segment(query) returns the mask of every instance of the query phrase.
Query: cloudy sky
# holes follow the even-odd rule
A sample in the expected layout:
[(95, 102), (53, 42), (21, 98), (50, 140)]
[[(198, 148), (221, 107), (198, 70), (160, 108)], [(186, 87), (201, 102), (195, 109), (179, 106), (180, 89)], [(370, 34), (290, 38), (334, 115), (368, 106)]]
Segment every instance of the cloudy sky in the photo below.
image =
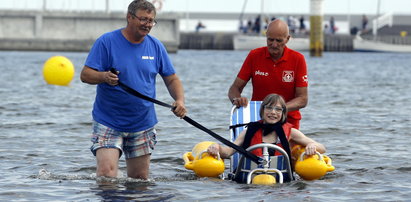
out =
[[(0, 9), (42, 9), (44, 1), (47, 9), (72, 10), (105, 10), (107, 1), (111, 10), (118, 11), (124, 11), (131, 0), (0, 0)], [(411, 15), (411, 0), (327, 0), (323, 0), (323, 8), (325, 14), (377, 14), (378, 1), (380, 1), (380, 13), (393, 12), (397, 14), (407, 14)], [(246, 0), (163, 0), (162, 11), (187, 12), (185, 11), (196, 12), (233, 12), (237, 13), (241, 11)], [(247, 0), (245, 12), (255, 13), (261, 11), (261, 2), (263, 2), (264, 8), (263, 12), (306, 14), (310, 13), (310, 4), (311, 0)], [(162, 0), (151, 0), (158, 2)]]

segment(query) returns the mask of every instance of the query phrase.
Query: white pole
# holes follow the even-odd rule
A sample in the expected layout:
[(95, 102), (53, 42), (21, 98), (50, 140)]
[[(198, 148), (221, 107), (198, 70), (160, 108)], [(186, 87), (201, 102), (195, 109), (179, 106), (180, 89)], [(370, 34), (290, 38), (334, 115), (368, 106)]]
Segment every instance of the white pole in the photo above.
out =
[[(247, 0), (244, 0), (244, 1), (241, 13), (239, 19), (239, 28), (243, 29), (243, 24), (244, 26), (243, 22), (243, 18), (247, 2)], [(240, 32), (243, 32), (243, 30), (240, 30)]]
[(189, 31), (189, 0), (186, 0), (186, 31)]
[(375, 25), (375, 29), (372, 31), (374, 31), (373, 35), (374, 33), (374, 38), (375, 40), (378, 34), (379, 23), (378, 23), (380, 12), (380, 0), (378, 0), (377, 3), (377, 11)]
[(348, 7), (347, 5), (348, 8), (347, 19), (349, 34), (351, 31), (351, 21), (350, 6), (350, 0), (346, 1), (348, 2)]
[(261, 10), (260, 14), (261, 12), (260, 19), (260, 33), (264, 33), (265, 32), (263, 28), (264, 28), (264, 24), (263, 26), (264, 20), (264, 0), (261, 0)]

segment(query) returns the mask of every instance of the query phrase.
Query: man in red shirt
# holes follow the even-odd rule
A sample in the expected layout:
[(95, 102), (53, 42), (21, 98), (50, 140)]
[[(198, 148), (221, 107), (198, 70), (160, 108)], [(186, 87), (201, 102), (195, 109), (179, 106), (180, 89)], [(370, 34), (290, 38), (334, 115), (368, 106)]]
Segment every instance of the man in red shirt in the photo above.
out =
[(248, 102), (247, 98), (241, 96), (242, 91), (250, 79), (252, 79), (253, 92), (251, 100), (256, 101), (261, 101), (266, 96), (271, 93), (275, 93), (281, 95), (287, 103), (288, 114), (287, 121), (293, 125), (293, 127), (299, 129), (299, 123), (301, 116), (299, 109), (304, 108), (308, 102), (308, 85), (307, 68), (304, 56), (300, 53), (290, 49), (286, 45), (290, 38), (288, 26), (284, 21), (277, 19), (270, 23), (267, 29), (267, 46), (251, 50), (244, 62), (241, 69), (229, 90), (228, 95), (231, 102), (237, 106), (246, 106)]

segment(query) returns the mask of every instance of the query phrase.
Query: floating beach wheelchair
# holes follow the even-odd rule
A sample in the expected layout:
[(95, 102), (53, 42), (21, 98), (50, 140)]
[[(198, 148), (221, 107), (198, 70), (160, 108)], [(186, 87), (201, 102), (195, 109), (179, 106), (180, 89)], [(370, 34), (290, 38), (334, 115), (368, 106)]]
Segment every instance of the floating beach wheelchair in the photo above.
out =
[[(230, 170), (227, 176), (228, 179), (233, 180), (240, 183), (270, 185), (277, 183), (287, 182), (294, 180), (293, 171), (293, 166), (297, 174), (305, 180), (312, 180), (319, 179), (327, 173), (333, 171), (334, 167), (331, 164), (331, 159), (328, 157), (319, 153), (317, 155), (309, 156), (305, 155), (304, 148), (299, 145), (293, 147), (291, 154), (296, 161), (293, 163), (284, 149), (276, 145), (265, 143), (252, 145), (243, 152), (236, 152), (230, 158)], [(223, 162), (220, 158), (210, 157), (206, 151), (208, 147), (213, 142), (201, 142), (194, 147), (192, 152), (187, 152), (183, 157), (186, 168), (192, 170), (200, 177), (214, 177), (221, 176), (224, 170)], [(230, 141), (234, 142), (242, 131), (244, 130), (248, 123), (260, 120), (259, 114), (261, 101), (250, 101), (247, 107), (242, 107), (238, 108), (234, 106), (231, 111), (230, 124)], [(245, 157), (244, 155), (258, 149), (262, 149), (262, 155), (259, 161)], [(270, 155), (269, 150), (275, 151), (278, 155)], [(204, 163), (195, 163), (205, 157)]]
[[(282, 148), (272, 144), (262, 143), (247, 148), (248, 152), (258, 149), (262, 149), (264, 162), (261, 164), (257, 164), (249, 159), (238, 153), (233, 154), (230, 159), (230, 172), (227, 177), (240, 183), (267, 184), (281, 183), (292, 180), (292, 172), (291, 163), (286, 152)], [(231, 111), (230, 122), (230, 141), (234, 142), (240, 133), (244, 130), (247, 123), (260, 120), (259, 110), (260, 110), (261, 101), (250, 101), (247, 107), (242, 107), (238, 108), (234, 106)], [(269, 149), (279, 152), (282, 155), (276, 156), (270, 156), (268, 152)]]

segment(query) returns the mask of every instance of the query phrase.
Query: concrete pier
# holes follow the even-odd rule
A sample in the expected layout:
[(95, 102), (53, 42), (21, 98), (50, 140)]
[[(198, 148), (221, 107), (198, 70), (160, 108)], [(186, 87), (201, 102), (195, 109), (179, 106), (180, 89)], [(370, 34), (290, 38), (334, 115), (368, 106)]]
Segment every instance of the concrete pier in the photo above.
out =
[[(106, 32), (121, 28), (126, 26), (126, 14), (121, 12), (70, 12), (10, 11), (0, 10), (0, 50), (21, 50), (44, 51), (81, 51), (88, 52), (97, 37)], [(168, 52), (177, 52), (178, 49), (204, 49), (233, 50), (233, 37), (238, 32), (180, 32), (180, 21), (183, 17), (181, 13), (163, 13), (157, 15), (158, 24), (152, 29), (151, 34), (159, 39), (166, 47)], [(398, 44), (411, 44), (411, 36), (400, 36), (399, 32), (411, 33), (411, 25), (405, 24), (409, 21), (403, 21), (407, 16), (395, 16), (396, 21), (400, 24), (392, 27), (384, 27), (379, 30), (378, 40)], [(353, 37), (349, 35), (324, 35), (324, 51), (353, 51)], [(209, 15), (218, 19), (226, 17), (215, 14), (216, 15)], [(374, 37), (371, 35), (363, 35), (364, 39)], [(355, 19), (360, 20), (359, 16), (355, 16), (350, 19)], [(309, 37), (307, 36), (295, 36), (298, 37)]]
[(224, 32), (216, 33), (212, 32), (198, 33), (188, 32), (190, 33), (180, 33), (180, 42), (179, 49), (206, 49), (229, 50), (233, 50), (233, 36), (237, 33), (228, 33)]
[(324, 51), (331, 52), (329, 51), (338, 52), (347, 52), (353, 51), (353, 38), (355, 37), (348, 35), (325, 35), (324, 38)]
[[(106, 32), (121, 28), (126, 26), (126, 14), (119, 12), (115, 13), (77, 12), (57, 12), (23, 11), (0, 11), (0, 50), (26, 50), (49, 51), (89, 51), (95, 39)], [(179, 43), (179, 16), (175, 13), (169, 13), (165, 14), (158, 14), (156, 20), (160, 23), (152, 29), (151, 34), (163, 42), (168, 52), (177, 52)]]
[[(180, 42), (179, 49), (206, 49), (229, 50), (233, 50), (233, 36), (239, 33), (195, 33), (192, 32), (188, 33), (180, 33)], [(349, 35), (324, 35), (324, 51), (333, 51), (346, 52), (353, 51), (353, 37)]]

